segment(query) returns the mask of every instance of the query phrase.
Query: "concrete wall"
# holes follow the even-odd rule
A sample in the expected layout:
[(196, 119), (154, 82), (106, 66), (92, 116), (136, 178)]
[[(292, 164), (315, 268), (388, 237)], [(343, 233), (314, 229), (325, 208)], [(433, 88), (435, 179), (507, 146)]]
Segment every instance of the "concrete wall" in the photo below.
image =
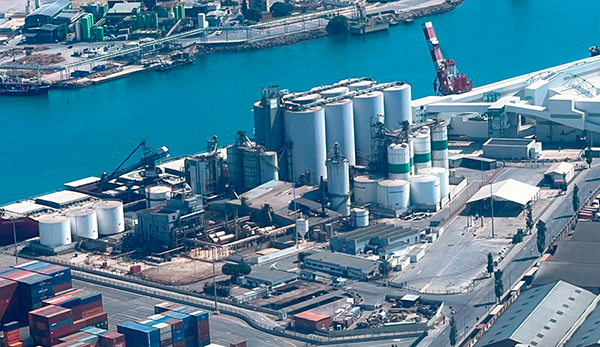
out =
[(464, 137), (469, 139), (478, 140), (485, 140), (489, 138), (488, 131), (488, 121), (474, 121), (468, 119), (476, 116), (472, 114), (468, 115), (457, 115), (451, 118), (448, 128), (448, 136), (451, 138), (459, 138)]

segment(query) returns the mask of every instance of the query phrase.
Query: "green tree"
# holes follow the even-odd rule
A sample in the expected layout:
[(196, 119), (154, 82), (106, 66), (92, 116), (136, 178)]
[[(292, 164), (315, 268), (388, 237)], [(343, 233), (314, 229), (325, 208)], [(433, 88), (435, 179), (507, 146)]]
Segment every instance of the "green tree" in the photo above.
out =
[(591, 168), (591, 165), (593, 161), (593, 153), (591, 149), (591, 148), (588, 147), (585, 152), (585, 157), (586, 163), (587, 163), (589, 168)]
[(532, 206), (530, 205), (527, 206), (526, 222), (526, 226), (528, 231), (531, 232), (531, 231), (535, 225), (534, 223), (532, 211)]
[(248, 11), (248, 4), (247, 0), (242, 0), (241, 7), (241, 11), (244, 16), (246, 16), (246, 12)]
[(343, 33), (347, 32), (348, 28), (348, 21), (347, 17), (343, 16), (336, 16), (329, 21), (326, 27), (327, 32), (332, 35), (342, 34)]
[(494, 266), (493, 257), (492, 253), (488, 253), (487, 258), (487, 271), (491, 278), (491, 275), (494, 271)]
[(499, 301), (504, 292), (502, 277), (503, 274), (501, 270), (497, 270), (494, 274), (495, 279), (494, 284), (495, 295)]
[(518, 230), (516, 234), (513, 235), (512, 242), (513, 244), (517, 244), (521, 242), (522, 242), (523, 238), (523, 232), (522, 234), (521, 230)]
[(573, 209), (576, 214), (579, 210), (580, 205), (579, 194), (579, 187), (575, 184), (573, 188), (573, 195), (572, 199)]
[(271, 6), (269, 11), (270, 11), (274, 18), (275, 17), (281, 17), (288, 16), (293, 12), (294, 8), (295, 7), (291, 4), (282, 2), (276, 2)]
[(452, 316), (450, 322), (450, 330), (449, 337), (451, 346), (455, 346), (457, 343), (458, 333), (456, 325), (456, 320), (455, 322), (454, 316)]
[(251, 267), (247, 264), (243, 263), (237, 264), (231, 263), (227, 263), (222, 266), (222, 272), (223, 274), (231, 276), (232, 278), (247, 275), (251, 273)]
[(538, 251), (541, 256), (544, 252), (546, 247), (546, 234), (547, 228), (545, 223), (541, 220), (540, 219), (536, 225), (537, 231), (537, 245)]
[(303, 263), (305, 258), (307, 258), (305, 257), (309, 255), (309, 254), (305, 252), (299, 252), (298, 255), (298, 261), (299, 263)]
[(250, 8), (244, 13), (243, 14), (246, 19), (257, 22), (261, 19), (261, 11), (257, 9), (253, 8)]

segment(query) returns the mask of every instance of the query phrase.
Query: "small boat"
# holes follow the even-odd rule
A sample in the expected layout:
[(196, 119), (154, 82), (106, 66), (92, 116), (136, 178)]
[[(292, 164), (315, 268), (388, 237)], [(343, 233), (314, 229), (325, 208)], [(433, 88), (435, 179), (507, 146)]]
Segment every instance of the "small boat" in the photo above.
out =
[(28, 81), (22, 80), (9, 79), (3, 80), (0, 77), (0, 96), (25, 96), (42, 95), (47, 94), (50, 88), (50, 84), (43, 82)]

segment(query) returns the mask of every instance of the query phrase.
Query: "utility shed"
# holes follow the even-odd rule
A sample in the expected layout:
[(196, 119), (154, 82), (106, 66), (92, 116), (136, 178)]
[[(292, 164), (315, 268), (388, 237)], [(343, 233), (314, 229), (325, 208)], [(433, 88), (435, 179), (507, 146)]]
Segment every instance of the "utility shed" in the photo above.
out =
[(569, 163), (563, 162), (561, 163), (557, 163), (551, 166), (544, 174), (544, 183), (549, 185), (555, 188), (565, 188), (574, 177), (574, 166)]
[(247, 283), (252, 287), (257, 287), (264, 284), (269, 287), (273, 287), (289, 283), (297, 280), (299, 276), (295, 273), (285, 271), (266, 268), (258, 267), (253, 267), (251, 273), (245, 276)]
[(563, 262), (552, 261), (548, 262), (542, 262), (538, 270), (532, 283), (534, 287), (539, 286), (543, 286), (558, 281), (565, 281), (573, 284), (595, 294), (600, 294), (600, 271), (598, 271), (598, 264)]
[(311, 311), (305, 311), (298, 314), (294, 315), (294, 325), (297, 331), (306, 332), (312, 332), (316, 330), (329, 328), (332, 324), (332, 320), (331, 316)]
[(510, 307), (497, 320), (478, 342), (475, 346), (482, 347), (486, 346), (493, 347), (523, 345), (536, 347), (555, 346), (560, 342), (569, 330), (577, 321), (595, 299), (595, 295), (574, 285), (562, 281), (558, 281), (538, 288), (533, 288), (522, 293)]
[(484, 157), (505, 160), (515, 160), (537, 158), (541, 153), (541, 143), (538, 144), (539, 150), (539, 154), (536, 154), (536, 140), (531, 139), (511, 138), (491, 138), (483, 144)]
[(360, 279), (365, 280), (374, 275), (378, 270), (378, 262), (358, 257), (340, 253), (321, 252), (320, 252), (304, 257), (304, 263), (306, 267), (344, 277)]
[[(513, 179), (509, 179), (504, 181), (494, 183), (481, 188), (468, 200), (467, 204), (472, 205), (476, 205), (489, 206), (489, 200), (492, 196), (495, 202), (502, 202), (516, 205), (521, 209), (526, 207), (529, 203), (538, 199), (539, 197), (540, 188)], [(500, 206), (496, 206), (498, 211), (500, 210)]]
[(570, 337), (564, 347), (595, 347), (600, 346), (600, 307), (594, 305), (593, 309), (585, 319), (579, 326), (573, 327), (574, 333)]

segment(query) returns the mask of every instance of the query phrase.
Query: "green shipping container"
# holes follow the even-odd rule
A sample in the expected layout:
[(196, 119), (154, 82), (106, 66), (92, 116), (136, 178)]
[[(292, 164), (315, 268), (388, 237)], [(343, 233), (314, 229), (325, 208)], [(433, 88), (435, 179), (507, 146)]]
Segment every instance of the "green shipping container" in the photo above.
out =
[(95, 28), (94, 29), (97, 42), (98, 41), (103, 41), (105, 40), (104, 33), (104, 28), (100, 26), (99, 26)]

